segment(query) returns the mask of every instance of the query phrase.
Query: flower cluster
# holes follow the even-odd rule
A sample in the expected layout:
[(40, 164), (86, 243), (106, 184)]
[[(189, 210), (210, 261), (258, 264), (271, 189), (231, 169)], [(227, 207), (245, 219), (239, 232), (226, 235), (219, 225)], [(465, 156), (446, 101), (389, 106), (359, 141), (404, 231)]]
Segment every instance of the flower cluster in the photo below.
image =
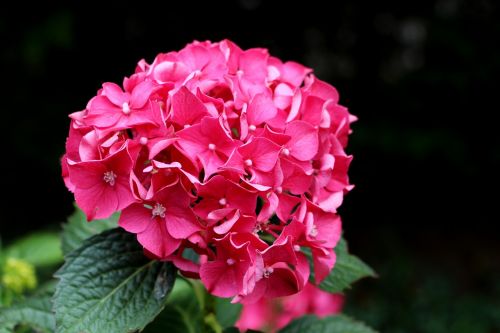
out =
[(309, 248), (312, 254), (316, 281), (320, 281), (328, 275), (335, 262), (334, 248), (341, 234), (341, 221), (336, 213), (345, 193), (350, 190), (347, 173), (351, 158), (344, 151), (354, 117), (340, 104), (336, 89), (315, 77), (310, 69), (294, 62), (283, 62), (259, 48), (243, 50), (229, 40), (217, 43), (194, 42), (178, 52), (160, 53), (150, 65), (141, 59), (132, 75), (124, 79), (123, 86), (106, 82), (82, 111), (71, 114), (71, 126), (62, 163), (64, 181), (89, 220), (106, 218), (116, 211), (121, 211), (119, 226), (134, 234), (149, 256), (162, 260), (171, 260), (186, 276), (199, 277), (212, 294), (222, 297), (234, 297), (235, 301), (248, 302), (294, 294), (303, 289), (309, 278), (308, 260), (300, 249)]

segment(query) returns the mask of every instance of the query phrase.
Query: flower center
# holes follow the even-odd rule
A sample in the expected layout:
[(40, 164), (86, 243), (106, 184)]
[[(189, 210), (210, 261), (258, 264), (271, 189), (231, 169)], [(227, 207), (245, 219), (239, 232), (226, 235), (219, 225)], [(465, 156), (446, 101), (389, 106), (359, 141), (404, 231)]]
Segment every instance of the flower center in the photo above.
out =
[(215, 144), (211, 143), (208, 145), (208, 149), (212, 151), (214, 151), (216, 148)]
[(127, 115), (129, 114), (131, 110), (130, 111), (130, 107), (128, 103), (129, 102), (124, 102), (122, 105), (122, 112)]
[(162, 218), (165, 218), (166, 208), (162, 205), (160, 203), (156, 203), (152, 210), (152, 214), (153, 218), (158, 216)]
[(256, 130), (256, 126), (254, 125), (249, 125), (248, 129), (251, 131), (255, 131)]
[(234, 259), (230, 258), (228, 259), (227, 259), (226, 263), (228, 263), (226, 264), (230, 266), (234, 264), (235, 264), (236, 261)]
[(313, 224), (310, 231), (309, 232), (309, 236), (314, 237), (316, 237), (318, 234), (318, 230), (316, 226), (316, 225)]
[(225, 206), (227, 204), (227, 200), (224, 198), (222, 198), (218, 201), (221, 206)]
[(103, 180), (111, 186), (113, 186), (115, 185), (115, 181), (117, 176), (113, 171), (108, 171), (104, 173)]
[(290, 153), (289, 149), (285, 148), (283, 148), (282, 153), (284, 156), (289, 156), (290, 154)]
[(301, 250), (301, 247), (298, 245), (294, 245), (294, 249), (297, 253), (298, 252)]
[(264, 221), (260, 222), (257, 222), (254, 228), (253, 233), (256, 235), (260, 232), (268, 229), (268, 221)]
[(275, 270), (271, 267), (265, 267), (263, 272), (263, 276), (268, 279), (273, 272)]
[(253, 165), (253, 161), (250, 159), (248, 159), (244, 161), (244, 164), (248, 167), (252, 166)]

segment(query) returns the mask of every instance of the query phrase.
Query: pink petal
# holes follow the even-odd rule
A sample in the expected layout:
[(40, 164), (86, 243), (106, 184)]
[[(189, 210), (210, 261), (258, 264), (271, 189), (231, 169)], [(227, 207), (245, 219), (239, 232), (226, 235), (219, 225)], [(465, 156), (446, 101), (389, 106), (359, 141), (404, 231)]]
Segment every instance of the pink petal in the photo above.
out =
[(249, 143), (242, 146), (238, 149), (244, 160), (249, 159), (252, 161), (252, 167), (260, 170), (266, 172), (272, 170), (276, 163), (280, 150), (280, 146), (279, 146), (267, 139), (263, 138), (256, 138)]
[(136, 86), (132, 92), (130, 99), (130, 107), (134, 109), (139, 109), (145, 106), (154, 90), (155, 86), (154, 81), (147, 80), (140, 83)]
[(160, 219), (156, 219), (149, 224), (145, 231), (137, 235), (137, 239), (142, 246), (147, 250), (156, 256), (161, 259), (165, 258), (174, 252), (180, 247), (181, 241), (171, 237), (167, 230), (165, 225), (165, 221)]
[(267, 280), (268, 282), (266, 291), (265, 296), (267, 298), (274, 298), (291, 295), (297, 293), (301, 287), (294, 272), (285, 266), (280, 267), (273, 267), (274, 271)]
[(121, 107), (124, 102), (128, 102), (129, 98), (128, 94), (124, 93), (122, 89), (117, 84), (108, 82), (103, 84), (103, 96), (106, 96), (114, 105), (119, 106)]
[(305, 122), (301, 121), (293, 121), (287, 125), (287, 127), (284, 133), (291, 136), (291, 140), (286, 144), (292, 156), (296, 158), (301, 161), (306, 161), (310, 160), (315, 156), (318, 151), (318, 137), (317, 130), (311, 125)]
[(329, 255), (325, 255), (323, 251), (319, 251), (318, 249), (312, 248), (313, 259), (315, 276), (315, 280), (316, 284), (321, 283), (328, 275), (334, 266), (336, 261), (336, 254), (332, 249), (328, 250)]
[(181, 81), (185, 79), (190, 72), (188, 68), (180, 62), (165, 61), (160, 63), (154, 68), (153, 75), (155, 79), (160, 83), (173, 82)]
[(236, 295), (240, 290), (242, 286), (242, 276), (240, 276), (240, 269), (237, 268), (238, 264), (234, 264), (230, 266), (224, 261), (213, 261), (201, 265), (200, 270), (200, 277), (207, 290), (212, 294), (219, 297), (230, 297)]
[(281, 83), (276, 86), (274, 93), (273, 101), (277, 108), (284, 109), (288, 108), (291, 105), (294, 94), (294, 92), (290, 86), (284, 83)]
[(177, 93), (173, 95), (172, 100), (172, 121), (178, 124), (182, 125), (189, 124), (191, 125), (199, 122), (203, 117), (208, 115), (207, 109), (203, 103), (185, 87), (181, 87)]
[(107, 218), (113, 214), (117, 210), (118, 204), (118, 200), (115, 193), (104, 186), (98, 185), (85, 189), (75, 188), (75, 199), (78, 206), (85, 212), (88, 221)]
[(169, 206), (171, 207), (166, 207), (167, 211), (165, 219), (168, 232), (173, 237), (177, 239), (184, 239), (188, 237), (201, 229), (201, 227), (198, 223), (194, 214), (190, 207), (183, 208), (175, 207)]
[(240, 214), (239, 210), (235, 210), (233, 215), (232, 216), (228, 216), (227, 220), (222, 223), (214, 228), (215, 232), (222, 235), (225, 234), (230, 231), (235, 224), (239, 219), (240, 218)]
[(337, 91), (334, 87), (329, 84), (325, 82), (320, 80), (313, 75), (312, 74), (310, 81), (306, 83), (306, 89), (310, 94), (318, 97), (326, 101), (332, 99), (336, 104), (339, 100), (339, 95)]
[(74, 163), (75, 162), (68, 161), (68, 167), (69, 177), (72, 183), (77, 187), (81, 189), (85, 189), (94, 187), (100, 185), (107, 185), (104, 181), (104, 176), (105, 172), (109, 171), (103, 163), (99, 161), (94, 161)]
[(121, 212), (120, 218), (118, 224), (127, 231), (133, 233), (139, 233), (144, 232), (150, 223), (159, 223), (152, 217), (151, 210), (144, 207), (143, 204), (132, 204)]
[(251, 125), (257, 126), (270, 119), (275, 117), (277, 110), (269, 94), (262, 94), (262, 93), (254, 96), (247, 109), (247, 114), (248, 124)]

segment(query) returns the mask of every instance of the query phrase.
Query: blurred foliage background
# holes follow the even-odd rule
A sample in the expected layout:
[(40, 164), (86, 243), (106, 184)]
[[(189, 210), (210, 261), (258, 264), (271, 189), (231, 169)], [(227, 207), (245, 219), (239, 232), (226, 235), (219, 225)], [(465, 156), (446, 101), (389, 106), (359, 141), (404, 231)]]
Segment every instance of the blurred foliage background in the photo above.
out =
[(497, 77), (500, 72), (500, 20), (497, 2), (493, 0), (381, 1), (374, 2), (348, 1), (307, 1), (296, 4), (291, 1), (238, 0), (230, 1), (141, 2), (129, 5), (123, 2), (92, 3), (80, 1), (32, 5), (11, 2), (0, 4), (0, 21), (2, 82), (0, 105), (3, 140), (0, 185), (5, 197), (0, 203), (0, 234), (4, 245), (28, 231), (58, 228), (72, 210), (72, 197), (66, 190), (60, 178), (59, 159), (63, 152), (69, 123), (67, 114), (82, 109), (104, 81), (120, 82), (142, 57), (150, 62), (157, 53), (178, 49), (194, 39), (216, 41), (228, 37), (244, 48), (263, 46), (282, 59), (299, 61), (315, 69), (318, 76), (336, 86), (341, 94), (341, 101), (360, 119), (355, 125), (349, 149), (355, 156), (350, 175), (357, 188), (347, 196), (342, 211), (345, 233), (352, 251), (374, 267), (380, 275), (379, 279), (361, 282), (348, 294), (347, 311), (384, 332), (500, 332), (500, 252), (497, 184), (500, 167), (500, 146), (496, 116), (499, 110)]

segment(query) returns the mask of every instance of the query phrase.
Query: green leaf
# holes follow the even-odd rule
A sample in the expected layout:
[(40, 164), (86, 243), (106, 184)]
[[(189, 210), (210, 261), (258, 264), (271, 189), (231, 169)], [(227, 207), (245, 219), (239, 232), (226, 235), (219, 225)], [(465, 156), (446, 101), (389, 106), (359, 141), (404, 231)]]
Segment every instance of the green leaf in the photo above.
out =
[(231, 303), (231, 299), (219, 298), (215, 298), (215, 311), (217, 320), (223, 329), (229, 327), (234, 326), (234, 325), (238, 319), (242, 309), (242, 305), (238, 303), (234, 304)]
[[(322, 281), (319, 287), (324, 290), (333, 293), (341, 292), (346, 289), (349, 289), (352, 284), (360, 279), (367, 277), (376, 277), (376, 274), (373, 269), (366, 264), (357, 257), (348, 253), (347, 244), (345, 240), (341, 238), (334, 250), (337, 256), (335, 266), (328, 276)], [(314, 271), (312, 265), (312, 255), (308, 248), (303, 250), (308, 258), (311, 266), (311, 272), (310, 281), (314, 283)]]
[(116, 228), (92, 237), (84, 242), (81, 247), (67, 255), (66, 262), (55, 275), (60, 279), (54, 297), (54, 307), (56, 315), (56, 333), (100, 333), (104, 332), (123, 333), (140, 330), (156, 317), (165, 306), (167, 297), (173, 286), (176, 275), (175, 267), (170, 263), (155, 261), (151, 261), (144, 256), (142, 247), (136, 242), (135, 235), (126, 232), (120, 228)]
[(362, 323), (363, 322), (356, 321), (347, 316), (343, 315), (330, 316), (320, 319), (313, 315), (308, 315), (299, 318), (293, 321), (278, 333), (306, 333), (310, 332), (319, 333), (376, 333), (376, 331)]
[(159, 332), (178, 333), (195, 333), (200, 331), (195, 328), (200, 324), (193, 318), (187, 317), (185, 312), (177, 306), (171, 305), (167, 305), (163, 311), (160, 314), (151, 324), (147, 326), (143, 333), (155, 333)]
[(168, 299), (167, 304), (163, 311), (144, 329), (143, 333), (156, 333), (160, 332), (179, 333), (195, 333), (200, 332), (202, 323), (202, 311), (194, 290), (190, 282), (182, 278), (178, 278)]
[(14, 327), (19, 324), (26, 325), (40, 332), (45, 332), (50, 333), (55, 331), (55, 319), (51, 309), (52, 307), (51, 297), (55, 288), (55, 284), (50, 284), (50, 285), (31, 296), (15, 303), (11, 306), (6, 308), (0, 308), (0, 333), (9, 332), (13, 332)]
[(114, 213), (110, 218), (101, 220), (96, 220), (88, 222), (84, 213), (75, 205), (75, 212), (68, 218), (68, 222), (63, 225), (63, 230), (61, 240), (61, 245), (63, 253), (66, 254), (80, 247), (84, 240), (92, 236), (117, 226), (117, 222), (119, 218), (120, 213)]
[(58, 233), (46, 232), (37, 232), (24, 237), (16, 241), (5, 249), (3, 255), (5, 258), (10, 257), (21, 259), (35, 266), (50, 266), (62, 262), (63, 258), (60, 247), (60, 241)]

